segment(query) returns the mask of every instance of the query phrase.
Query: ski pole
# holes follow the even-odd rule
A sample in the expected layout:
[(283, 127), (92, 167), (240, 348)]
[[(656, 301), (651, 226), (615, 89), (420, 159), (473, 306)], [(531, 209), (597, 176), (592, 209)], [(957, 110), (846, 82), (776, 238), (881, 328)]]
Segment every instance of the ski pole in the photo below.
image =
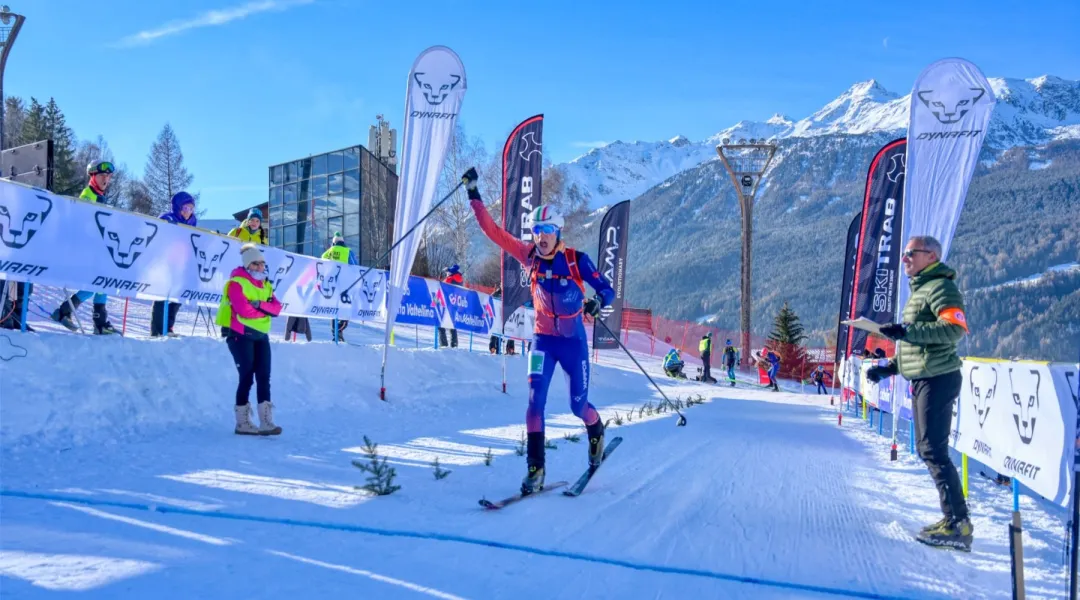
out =
[(417, 222), (414, 226), (407, 231), (381, 256), (372, 265), (362, 272), (358, 279), (351, 284), (341, 292), (342, 298), (358, 283), (364, 279), (366, 275), (390, 255), (395, 248), (399, 245), (421, 224), (456, 193), (465, 182), (461, 181), (451, 191), (438, 202), (421, 218)]
[(626, 347), (604, 322), (602, 319), (594, 318), (594, 323), (599, 323), (630, 358), (635, 364), (654, 386), (668, 404), (680, 416), (676, 426), (685, 426), (687, 422), (685, 417), (674, 404), (667, 397), (655, 382)]

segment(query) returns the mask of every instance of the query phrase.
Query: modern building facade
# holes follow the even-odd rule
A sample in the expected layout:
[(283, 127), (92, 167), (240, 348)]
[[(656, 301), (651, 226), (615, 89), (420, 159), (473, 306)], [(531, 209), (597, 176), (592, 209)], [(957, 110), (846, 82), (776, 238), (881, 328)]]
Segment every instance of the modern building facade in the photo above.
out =
[(269, 167), (269, 196), (266, 214), (270, 245), (301, 254), (319, 256), (329, 247), (335, 232), (342, 232), (347, 245), (354, 250), (361, 265), (375, 267), (374, 262), (388, 250), (392, 240), (397, 184), (397, 174), (362, 145), (350, 147)]

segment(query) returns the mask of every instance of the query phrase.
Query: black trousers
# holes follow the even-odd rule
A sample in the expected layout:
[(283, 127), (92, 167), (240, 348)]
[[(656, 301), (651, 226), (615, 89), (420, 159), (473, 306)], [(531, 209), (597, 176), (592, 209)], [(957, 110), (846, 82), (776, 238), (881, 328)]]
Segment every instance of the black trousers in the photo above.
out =
[(703, 365), (703, 381), (707, 381), (711, 379), (711, 352), (705, 352), (701, 354), (701, 358)]
[[(339, 341), (344, 341), (344, 330), (349, 326), (349, 321), (345, 320), (337, 320), (337, 330), (336, 339)], [(332, 336), (333, 334), (333, 325), (332, 327)]]
[(449, 345), (447, 339), (446, 328), (439, 327), (440, 343), (440, 347), (446, 347), (448, 346), (457, 348), (458, 344), (458, 338), (456, 329), (450, 329), (451, 335), (451, 340)]
[(168, 302), (167, 329), (163, 331), (164, 309), (165, 301), (154, 301), (152, 307), (152, 311), (150, 332), (151, 336), (159, 336), (173, 331), (177, 315), (181, 305), (180, 303)]
[(939, 498), (943, 515), (950, 520), (960, 520), (968, 518), (968, 511), (959, 475), (949, 456), (949, 441), (953, 404), (961, 392), (962, 376), (960, 370), (934, 377), (912, 381), (912, 396), (916, 442), (916, 447), (920, 456), (925, 463), (939, 493)]
[(226, 342), (234, 360), (239, 377), (235, 401), (237, 406), (247, 405), (249, 401), (249, 394), (254, 380), (257, 385), (256, 395), (259, 403), (270, 401), (271, 348), (268, 336), (263, 335), (257, 338), (230, 333), (227, 337)]

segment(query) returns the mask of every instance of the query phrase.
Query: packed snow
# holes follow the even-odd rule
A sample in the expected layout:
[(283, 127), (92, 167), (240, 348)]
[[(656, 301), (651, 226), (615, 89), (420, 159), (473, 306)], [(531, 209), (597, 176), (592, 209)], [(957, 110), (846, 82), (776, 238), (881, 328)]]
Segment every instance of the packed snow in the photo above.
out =
[[(235, 373), (223, 342), (194, 323), (194, 309), (181, 311), (180, 339), (146, 339), (147, 304), (129, 303), (127, 338), (74, 335), (46, 324), (34, 308), (36, 334), (2, 333), (26, 354), (0, 363), (0, 594), (5, 598), (366, 598), (824, 598), (1010, 598), (1007, 531), (1012, 494), (983, 478), (971, 479), (971, 504), (976, 538), (971, 555), (929, 548), (911, 540), (912, 532), (938, 518), (936, 490), (903, 436), (899, 462), (888, 462), (888, 439), (849, 412), (839, 417), (828, 396), (802, 394), (800, 384), (787, 382), (782, 393), (768, 392), (743, 375), (735, 388), (667, 379), (659, 372), (664, 346), (638, 333), (628, 339), (636, 358), (671, 398), (701, 397), (705, 403), (684, 408), (688, 426), (676, 428), (674, 414), (641, 411), (661, 398), (626, 355), (602, 350), (592, 370), (590, 397), (623, 443), (578, 499), (551, 492), (492, 513), (476, 502), (514, 494), (525, 469), (518, 452), (526, 401), (525, 359), (507, 357), (508, 390), (501, 393), (501, 357), (488, 354), (486, 340), (436, 351), (431, 332), (400, 326), (388, 362), (387, 403), (378, 399), (382, 324), (352, 324), (345, 345), (327, 341), (328, 321), (312, 321), (316, 342), (282, 342), (278, 323), (273, 345), (273, 398), (283, 435), (258, 439), (231, 433)], [(1025, 495), (1022, 499), (1027, 587), (1030, 598), (1063, 598), (1066, 594), (1062, 547), (1066, 511)], [(576, 479), (587, 463), (583, 427), (568, 411), (566, 384), (556, 376), (547, 405), (548, 482)], [(358, 490), (367, 476), (349, 463), (362, 456), (365, 434), (397, 471), (398, 492), (380, 497)], [(43, 288), (34, 295), (49, 309), (60, 296)], [(451, 474), (436, 481), (431, 464), (435, 458)], [(124, 302), (111, 300), (115, 324)]]

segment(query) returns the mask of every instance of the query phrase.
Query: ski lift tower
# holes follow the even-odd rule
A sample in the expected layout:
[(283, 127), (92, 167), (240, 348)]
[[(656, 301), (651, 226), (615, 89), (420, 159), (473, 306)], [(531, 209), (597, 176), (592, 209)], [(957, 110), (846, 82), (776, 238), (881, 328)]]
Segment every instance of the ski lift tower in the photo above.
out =
[(0, 9), (0, 144), (3, 144), (3, 105), (6, 98), (3, 94), (3, 76), (4, 70), (11, 46), (13, 45), (26, 17), (11, 12), (8, 6), (4, 5)]
[(758, 140), (741, 138), (735, 142), (725, 137), (716, 149), (735, 187), (741, 210), (742, 237), (741, 278), (741, 351), (743, 359), (751, 363), (750, 333), (751, 329), (751, 296), (752, 230), (753, 204), (759, 183), (777, 148), (775, 141)]

